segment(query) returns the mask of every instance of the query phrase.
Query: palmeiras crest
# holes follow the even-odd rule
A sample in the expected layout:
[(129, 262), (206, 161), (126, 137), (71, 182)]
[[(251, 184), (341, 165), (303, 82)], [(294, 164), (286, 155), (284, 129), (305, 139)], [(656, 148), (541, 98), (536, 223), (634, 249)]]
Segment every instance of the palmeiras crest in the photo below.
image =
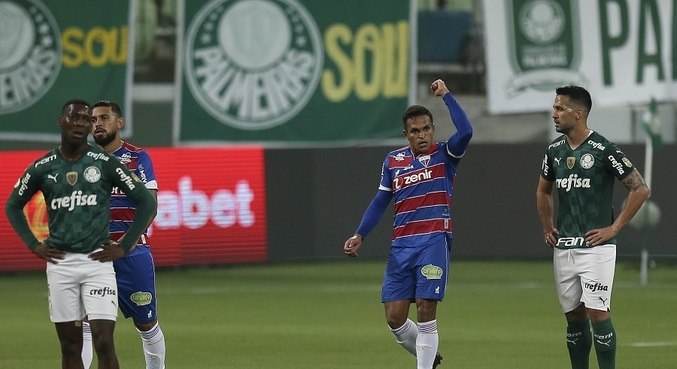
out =
[(550, 91), (557, 87), (565, 85), (586, 85), (587, 79), (579, 71), (582, 47), (581, 45), (578, 9), (575, 0), (509, 0), (508, 18), (509, 53), (514, 76), (508, 83), (506, 90), (510, 96), (518, 95), (530, 89), (541, 91)]

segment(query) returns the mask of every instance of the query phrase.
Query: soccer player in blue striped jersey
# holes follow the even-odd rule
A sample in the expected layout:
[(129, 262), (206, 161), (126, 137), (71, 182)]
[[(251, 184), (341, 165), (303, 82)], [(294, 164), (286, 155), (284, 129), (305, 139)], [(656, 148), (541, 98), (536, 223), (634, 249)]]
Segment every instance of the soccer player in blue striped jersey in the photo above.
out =
[[(451, 201), (454, 190), (454, 180), (459, 162), (464, 155), (473, 133), (472, 127), (465, 112), (448, 90), (444, 81), (438, 79), (431, 84), (434, 95), (442, 97), (457, 131), (445, 142), (434, 142), (435, 123), (429, 109), (419, 105), (410, 106), (403, 115), (404, 135), (410, 145), (389, 153), (384, 160), (379, 188), (374, 198), (366, 210), (355, 234), (344, 242), (344, 254), (356, 258), (363, 241), (379, 222), (389, 203), (394, 200), (394, 225), (391, 244), (382, 289), (382, 298), (387, 323), (397, 342), (416, 357), (417, 369), (431, 369), (440, 364), (442, 357), (438, 352), (439, 340), (436, 317), (437, 303), (444, 298), (448, 275), (452, 236)], [(416, 303), (417, 323), (412, 322), (408, 317), (411, 302)]]
[[(140, 336), (146, 365), (146, 369), (163, 369), (165, 365), (166, 348), (164, 335), (157, 318), (157, 297), (155, 283), (155, 269), (148, 236), (145, 232), (138, 240), (135, 247), (124, 257), (114, 262), (118, 291), (119, 306), (125, 317), (131, 317)], [(142, 181), (147, 189), (156, 197), (158, 188), (153, 165), (149, 153), (121, 139), (120, 132), (125, 123), (120, 106), (113, 101), (101, 100), (94, 104), (92, 110), (92, 134), (96, 142), (107, 152), (113, 155)], [(134, 202), (115, 187), (111, 195), (110, 234), (111, 239), (116, 240), (123, 238), (129, 229), (130, 221), (136, 210)], [(92, 354), (91, 334), (88, 335), (86, 321), (83, 325), (83, 336), (84, 340), (82, 356), (85, 369), (89, 368)]]
[[(590, 350), (594, 343), (599, 369), (615, 369), (616, 333), (610, 318), (612, 286), (615, 272), (616, 250), (615, 237), (634, 216), (651, 192), (638, 170), (617, 146), (598, 133), (588, 128), (587, 119), (592, 106), (591, 96), (587, 90), (579, 86), (564, 86), (556, 89), (552, 116), (556, 131), (563, 134), (550, 143), (546, 151), (536, 192), (537, 208), (546, 245), (553, 249), (555, 282), (560, 304), (567, 322), (567, 343), (572, 369), (588, 369)], [(615, 218), (613, 207), (613, 191), (615, 179), (619, 179), (628, 191), (624, 207)], [(557, 225), (554, 222), (554, 191), (558, 197)]]

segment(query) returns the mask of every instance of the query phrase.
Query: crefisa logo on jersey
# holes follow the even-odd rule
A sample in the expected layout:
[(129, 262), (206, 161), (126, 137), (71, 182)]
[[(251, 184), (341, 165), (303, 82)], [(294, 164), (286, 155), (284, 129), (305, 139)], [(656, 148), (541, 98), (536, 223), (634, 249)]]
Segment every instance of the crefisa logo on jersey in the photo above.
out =
[(511, 64), (516, 77), (508, 83), (506, 90), (511, 97), (522, 93), (529, 89), (534, 89), (540, 91), (549, 91), (559, 86), (572, 84), (585, 85), (587, 80), (578, 70), (580, 62), (581, 46), (579, 31), (579, 25), (574, 21), (579, 19), (576, 0), (512, 0), (509, 11), (508, 34), (511, 39), (510, 47)]
[(61, 65), (61, 55), (60, 32), (57, 24), (51, 13), (43, 3), (37, 0), (10, 0), (0, 2), (0, 115), (24, 110), (38, 101), (50, 88), (58, 76)]
[(307, 103), (312, 96), (318, 84), (323, 63), (323, 49), (319, 29), (307, 10), (297, 0), (211, 0), (197, 13), (188, 28), (184, 58), (185, 79), (194, 98), (215, 119), (227, 125), (246, 130), (261, 130), (284, 124), (296, 115)]

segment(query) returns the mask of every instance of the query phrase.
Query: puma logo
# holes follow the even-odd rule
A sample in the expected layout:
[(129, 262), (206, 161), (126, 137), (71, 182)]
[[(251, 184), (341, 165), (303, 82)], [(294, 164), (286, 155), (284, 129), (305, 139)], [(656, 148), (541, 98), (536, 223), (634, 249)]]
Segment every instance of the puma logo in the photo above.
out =
[(57, 177), (59, 173), (57, 173), (53, 175), (49, 174), (47, 176), (48, 178), (53, 180), (56, 184), (57, 180)]
[(556, 158), (552, 159), (557, 163), (558, 166), (560, 163), (561, 158)]

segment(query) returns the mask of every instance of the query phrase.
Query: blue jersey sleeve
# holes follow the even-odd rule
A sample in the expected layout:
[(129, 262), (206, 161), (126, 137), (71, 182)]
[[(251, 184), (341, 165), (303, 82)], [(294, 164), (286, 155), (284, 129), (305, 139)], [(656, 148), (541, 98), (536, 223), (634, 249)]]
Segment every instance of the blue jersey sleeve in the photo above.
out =
[(449, 111), (451, 119), (457, 131), (447, 141), (448, 145), (447, 146), (450, 154), (455, 157), (461, 157), (465, 152), (473, 135), (473, 128), (464, 110), (456, 100), (449, 92), (442, 97)]
[(157, 190), (158, 186), (155, 174), (153, 165), (149, 154), (145, 151), (140, 151), (137, 166), (135, 170), (136, 173), (147, 188), (153, 190)]
[(388, 191), (379, 190), (366, 210), (356, 232), (364, 238), (375, 228), (385, 211), (392, 197), (392, 193)]

